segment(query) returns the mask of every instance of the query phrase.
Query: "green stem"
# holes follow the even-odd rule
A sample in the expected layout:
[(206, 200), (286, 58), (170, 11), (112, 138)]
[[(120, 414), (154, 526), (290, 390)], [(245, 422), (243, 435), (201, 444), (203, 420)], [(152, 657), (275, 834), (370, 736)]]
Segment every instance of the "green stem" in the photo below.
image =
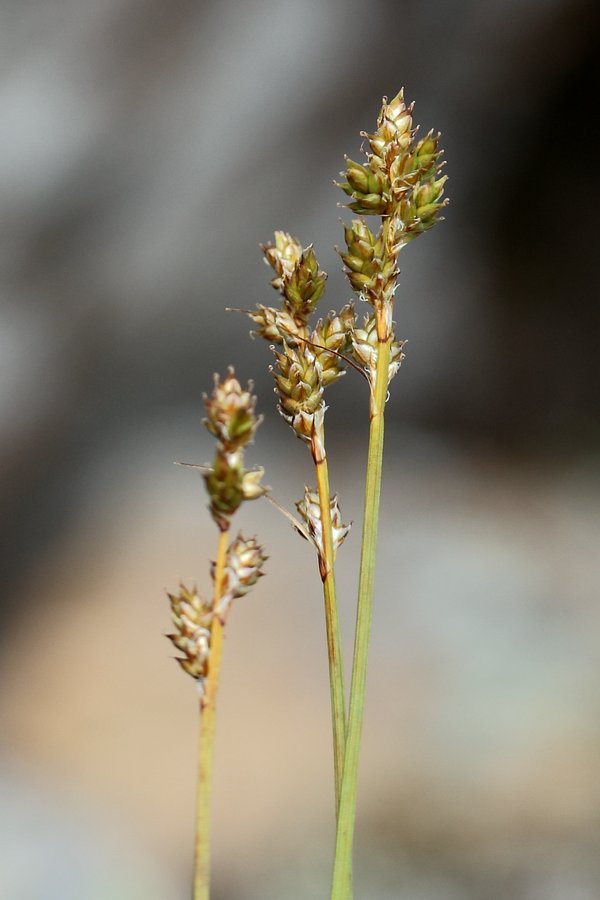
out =
[[(198, 762), (198, 774), (196, 816), (196, 831), (193, 900), (209, 900), (210, 888), (210, 856), (212, 780), (216, 718), (216, 701), (221, 665), (223, 642), (223, 625), (216, 615), (212, 621), (209, 666), (204, 695), (200, 705), (201, 733)], [(215, 607), (221, 596), (223, 578), (227, 554), (229, 531), (221, 531), (219, 540), (214, 580), (215, 589), (214, 598)]]
[(323, 583), (331, 702), (334, 761), (336, 821), (339, 810), (346, 737), (346, 717), (342, 654), (334, 568), (335, 553), (333, 541), (330, 501), (330, 493), (327, 458), (324, 449), (324, 434), (321, 426), (320, 441), (313, 441), (312, 447), (319, 499), (323, 541), (323, 552), (319, 560), (321, 578)]
[(365, 697), (367, 662), (371, 625), (382, 466), (384, 435), (384, 412), (388, 386), (388, 370), (392, 337), (379, 338), (376, 378), (371, 401), (371, 418), (366, 483), (357, 615), (346, 746), (339, 811), (332, 885), (331, 900), (348, 900), (352, 867), (352, 853), (356, 808), (358, 769)]

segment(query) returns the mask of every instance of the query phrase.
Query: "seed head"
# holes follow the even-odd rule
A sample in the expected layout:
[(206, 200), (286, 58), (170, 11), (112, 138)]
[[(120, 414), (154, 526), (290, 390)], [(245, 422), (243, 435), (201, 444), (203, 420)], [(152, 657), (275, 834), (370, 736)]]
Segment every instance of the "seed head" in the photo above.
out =
[[(364, 215), (381, 215), (382, 222), (378, 232), (371, 231), (361, 218), (345, 226), (346, 252), (339, 251), (346, 267), (346, 273), (353, 289), (373, 306), (377, 314), (380, 340), (393, 334), (393, 306), (399, 271), (397, 263), (400, 249), (441, 219), (439, 212), (448, 202), (442, 198), (446, 178), (440, 176), (439, 133), (429, 132), (418, 141), (412, 118), (413, 105), (406, 106), (402, 89), (391, 101), (384, 98), (373, 134), (362, 133), (370, 145), (364, 165), (347, 159), (346, 181), (339, 185), (350, 198), (349, 208)], [(371, 328), (355, 330), (354, 355), (372, 376), (374, 354), (378, 349), (371, 339), (376, 337)], [(393, 343), (390, 377), (397, 371), (401, 357), (401, 344)]]
[[(368, 141), (371, 153), (367, 153), (366, 165), (347, 160), (346, 182), (339, 185), (352, 200), (348, 205), (350, 209), (364, 215), (379, 215), (394, 220), (391, 230), (397, 238), (386, 242), (385, 253), (393, 258), (407, 242), (427, 230), (441, 218), (436, 214), (446, 203), (441, 197), (445, 179), (439, 179), (441, 152), (438, 148), (440, 134), (430, 130), (423, 138), (416, 140), (412, 117), (413, 104), (406, 106), (402, 89), (390, 102), (384, 97), (374, 134), (364, 134)], [(361, 276), (363, 271), (354, 269), (345, 258), (346, 265)], [(360, 278), (353, 279), (358, 285)]]

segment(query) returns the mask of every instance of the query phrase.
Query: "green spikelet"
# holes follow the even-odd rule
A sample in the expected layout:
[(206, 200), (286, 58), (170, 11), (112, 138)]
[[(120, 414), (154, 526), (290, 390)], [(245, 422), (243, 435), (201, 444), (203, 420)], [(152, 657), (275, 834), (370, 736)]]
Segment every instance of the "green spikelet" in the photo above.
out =
[(369, 228), (363, 219), (352, 220), (351, 225), (344, 225), (347, 252), (338, 251), (347, 268), (346, 274), (353, 289), (374, 305), (378, 302), (388, 303), (392, 301), (398, 273), (395, 256), (388, 251), (382, 228), (375, 235)]
[(276, 277), (270, 282), (284, 297), (286, 311), (300, 325), (305, 324), (315, 308), (325, 289), (327, 274), (319, 268), (312, 244), (303, 250), (297, 239), (284, 232), (275, 232), (275, 244), (261, 244), (267, 262), (275, 269)]

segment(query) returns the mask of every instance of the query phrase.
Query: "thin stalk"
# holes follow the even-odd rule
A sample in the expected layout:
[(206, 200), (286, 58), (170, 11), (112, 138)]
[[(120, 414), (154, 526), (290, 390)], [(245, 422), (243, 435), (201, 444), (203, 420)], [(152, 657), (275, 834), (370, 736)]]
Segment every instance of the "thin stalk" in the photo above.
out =
[[(201, 732), (199, 750), (196, 813), (196, 833), (193, 900), (208, 900), (210, 891), (210, 857), (212, 780), (216, 715), (216, 702), (221, 664), (223, 643), (223, 625), (216, 615), (211, 626), (210, 660), (204, 695), (200, 705)], [(223, 577), (227, 554), (229, 535), (229, 531), (220, 531), (214, 579), (214, 605), (221, 598)]]
[(384, 435), (384, 412), (388, 386), (388, 370), (392, 337), (387, 335), (379, 344), (375, 385), (372, 398), (363, 526), (357, 614), (347, 736), (339, 811), (332, 885), (331, 900), (348, 900), (352, 866), (352, 853), (356, 808), (358, 769), (365, 696), (367, 664), (371, 625), (382, 466)]
[(321, 425), (319, 442), (313, 441), (312, 447), (319, 500), (322, 535), (323, 553), (319, 561), (321, 578), (323, 582), (332, 718), (334, 765), (336, 822), (339, 809), (346, 739), (346, 713), (342, 654), (334, 568), (335, 554), (332, 529), (329, 480), (327, 459), (324, 448), (324, 433)]

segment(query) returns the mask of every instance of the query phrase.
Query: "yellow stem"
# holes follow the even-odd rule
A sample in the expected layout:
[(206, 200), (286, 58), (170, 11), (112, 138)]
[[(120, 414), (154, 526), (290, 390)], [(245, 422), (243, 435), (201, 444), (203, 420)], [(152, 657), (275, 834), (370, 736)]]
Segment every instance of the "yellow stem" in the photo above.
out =
[[(196, 832), (194, 878), (193, 900), (208, 900), (210, 891), (210, 858), (211, 802), (216, 714), (216, 700), (221, 665), (223, 641), (223, 626), (216, 615), (212, 622), (209, 667), (205, 685), (205, 692), (200, 703), (201, 734), (199, 747), (196, 816)], [(229, 531), (220, 531), (214, 579), (214, 606), (220, 600), (229, 539)]]

